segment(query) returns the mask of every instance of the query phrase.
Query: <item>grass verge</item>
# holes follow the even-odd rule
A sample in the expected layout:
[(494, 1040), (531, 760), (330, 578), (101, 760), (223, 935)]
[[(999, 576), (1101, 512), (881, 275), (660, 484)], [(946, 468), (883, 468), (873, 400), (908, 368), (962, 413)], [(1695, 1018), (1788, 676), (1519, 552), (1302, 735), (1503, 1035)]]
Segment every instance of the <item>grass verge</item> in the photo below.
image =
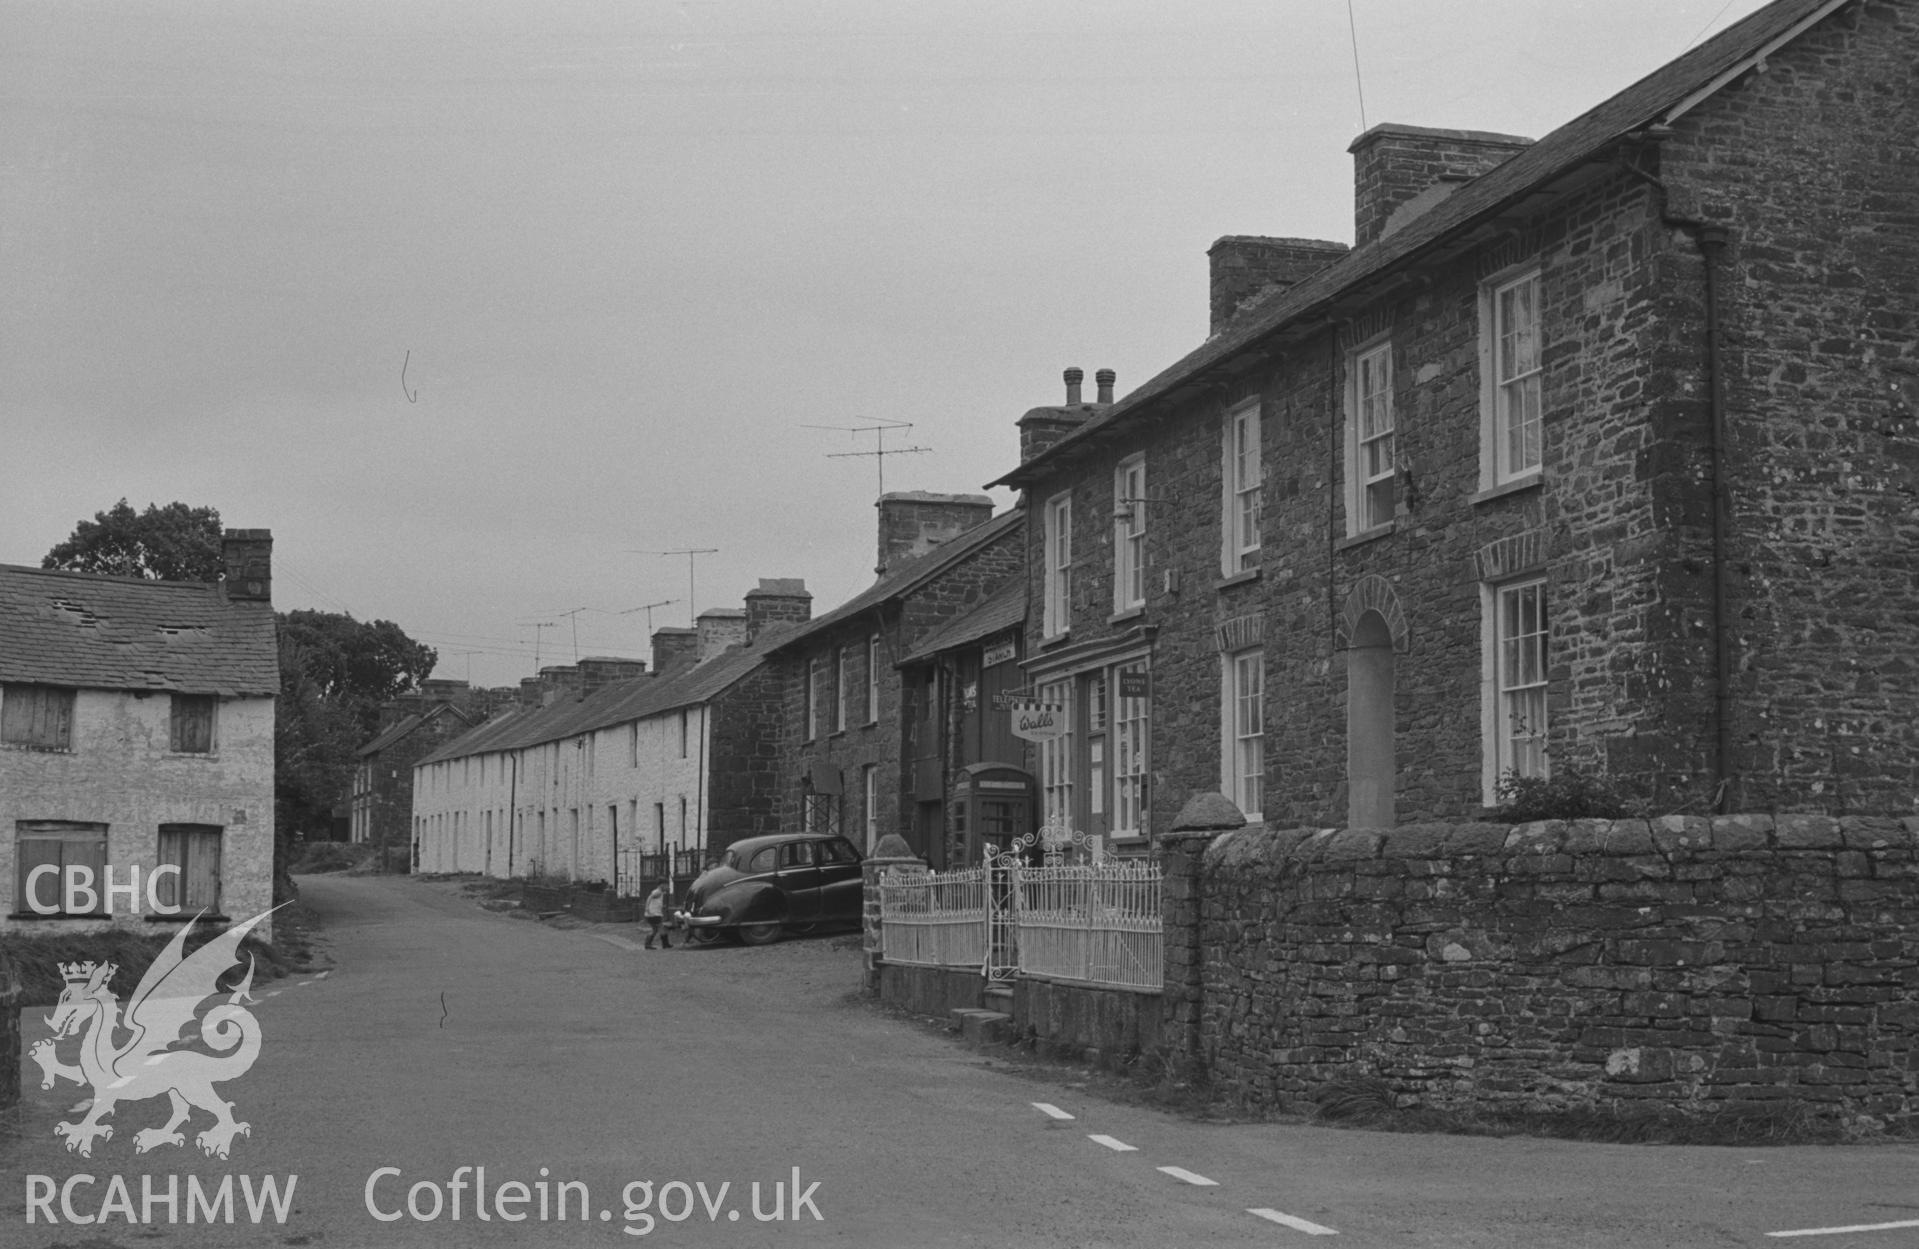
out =
[[(115, 963), (117, 970), (112, 984), (124, 1000), (171, 938), (171, 934), (148, 934), (117, 928), (96, 932), (0, 936), (0, 996), (6, 995), (12, 985), (12, 998), (5, 1004), (22, 1007), (52, 1005), (65, 988), (58, 964), (90, 961)], [(317, 916), (302, 903), (296, 902), (274, 915), (275, 940), (269, 944), (250, 935), (240, 943), (238, 967), (222, 978), (222, 986), (235, 985), (244, 975), (245, 959), (253, 958), (255, 984), (329, 966), (316, 940)], [(200, 923), (188, 935), (185, 948), (189, 954), (217, 935), (217, 927)]]

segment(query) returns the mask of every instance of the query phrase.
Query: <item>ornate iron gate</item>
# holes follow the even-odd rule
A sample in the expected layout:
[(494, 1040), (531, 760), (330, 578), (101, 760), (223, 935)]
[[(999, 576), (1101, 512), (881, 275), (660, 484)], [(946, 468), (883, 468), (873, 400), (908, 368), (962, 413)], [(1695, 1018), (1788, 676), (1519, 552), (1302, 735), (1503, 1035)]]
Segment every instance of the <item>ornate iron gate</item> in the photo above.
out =
[(1018, 940), (1023, 868), (1031, 866), (1060, 867), (1074, 861), (1097, 864), (1104, 859), (1103, 839), (1059, 824), (1048, 823), (1001, 846), (988, 845), (985, 854), (988, 937), (985, 970), (988, 981), (1006, 982), (1016, 978), (1020, 965)]

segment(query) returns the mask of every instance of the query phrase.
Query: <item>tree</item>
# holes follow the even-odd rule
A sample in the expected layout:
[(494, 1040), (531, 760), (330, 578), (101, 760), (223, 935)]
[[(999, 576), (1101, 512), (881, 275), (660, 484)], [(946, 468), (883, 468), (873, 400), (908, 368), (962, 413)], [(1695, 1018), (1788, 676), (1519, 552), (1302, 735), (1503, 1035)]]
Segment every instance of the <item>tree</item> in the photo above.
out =
[(435, 650), (408, 637), (398, 625), (386, 620), (359, 622), (349, 614), (297, 609), (279, 616), (283, 661), (290, 651), (299, 669), (315, 684), (319, 698), (352, 706), (370, 731), (377, 722), (378, 706), (429, 677), (438, 659)]
[(435, 650), (410, 638), (391, 621), (362, 622), (345, 613), (298, 610), (278, 615), (281, 687), (276, 724), (276, 802), (279, 820), (289, 831), (324, 832), (334, 805), (349, 788), (355, 764), (354, 750), (378, 732), (380, 705), (424, 681), (438, 661)]
[(172, 581), (218, 581), (223, 573), (220, 512), (211, 507), (191, 507), (178, 501), (162, 506), (150, 503), (144, 512), (137, 514), (124, 497), (114, 507), (78, 523), (72, 534), (43, 557), (42, 568)]

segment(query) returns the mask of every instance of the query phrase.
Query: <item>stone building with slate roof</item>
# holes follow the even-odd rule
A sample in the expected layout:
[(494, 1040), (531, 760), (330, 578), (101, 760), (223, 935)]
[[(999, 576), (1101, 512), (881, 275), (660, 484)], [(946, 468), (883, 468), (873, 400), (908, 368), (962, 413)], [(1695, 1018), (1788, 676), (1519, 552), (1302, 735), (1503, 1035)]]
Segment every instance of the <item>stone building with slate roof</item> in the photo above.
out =
[(1026, 586), (1023, 576), (1014, 576), (976, 607), (919, 639), (900, 663), (902, 684), (914, 716), (903, 727), (902, 771), (922, 852), (932, 866), (943, 869), (979, 865), (987, 847), (1002, 849), (1037, 826), (1037, 780), (1033, 771), (1035, 746), (1013, 733), (1015, 707), (1025, 699), (1020, 661), (1026, 613)]
[[(243, 919), (271, 907), (274, 846), (274, 702), (279, 686), (275, 619), (270, 597), (271, 536), (267, 530), (228, 530), (223, 537), (226, 580), (214, 584), (162, 582), (0, 565), (0, 871), (10, 895), (0, 930), (49, 934), (121, 924), (161, 931), (202, 911), (221, 918)], [(138, 871), (139, 896), (102, 890), (109, 872), (113, 886), (126, 886)], [(270, 920), (255, 930), (269, 937)]]
[(637, 855), (667, 849), (694, 860), (744, 837), (778, 830), (773, 749), (783, 688), (769, 664), (769, 648), (786, 628), (810, 615), (810, 596), (797, 579), (767, 579), (745, 597), (745, 608), (702, 612), (693, 631), (666, 627), (655, 631), (653, 672), (600, 684), (553, 669), (538, 696), (444, 745), (418, 761), (413, 787), (413, 833), (417, 869), (432, 872), (467, 871), (502, 877), (546, 876), (618, 886), (637, 879)]
[(1919, 9), (1878, 0), (1777, 0), (1540, 139), (1384, 124), (1355, 139), (1355, 245), (1230, 235), (1212, 247), (1212, 333), (1189, 354), (1114, 403), (1043, 410), (1022, 423), (1022, 463), (995, 483), (1025, 491), (1031, 597), (1024, 674), (1071, 724), (1038, 766), (1048, 807), (1079, 828), (1104, 820), (1113, 836), (1161, 831), (1191, 795), (1219, 790), (1273, 825), (1378, 827), (1480, 815), (1505, 775), (1604, 774), (1651, 810), (1913, 814), (1919, 768), (1919, 251)]
[(903, 684), (899, 663), (924, 637), (974, 608), (1004, 586), (1021, 580), (1023, 514), (1015, 510), (994, 517), (988, 496), (901, 492), (885, 494), (878, 502), (878, 579), (867, 589), (789, 634), (773, 649), (786, 683), (777, 752), (780, 768), (779, 807), (785, 828), (840, 833), (867, 852), (889, 833), (900, 833), (920, 855), (939, 858), (945, 837), (939, 808), (923, 809), (914, 779), (903, 765), (908, 730), (922, 718), (925, 687)]
[(382, 730), (355, 750), (356, 765), (347, 800), (349, 840), (356, 843), (372, 842), (380, 846), (379, 860), (394, 868), (410, 862), (413, 765), (428, 753), (470, 729), (484, 718), (483, 702), (465, 681), (430, 679), (422, 683), (419, 691), (399, 696), (381, 709)]

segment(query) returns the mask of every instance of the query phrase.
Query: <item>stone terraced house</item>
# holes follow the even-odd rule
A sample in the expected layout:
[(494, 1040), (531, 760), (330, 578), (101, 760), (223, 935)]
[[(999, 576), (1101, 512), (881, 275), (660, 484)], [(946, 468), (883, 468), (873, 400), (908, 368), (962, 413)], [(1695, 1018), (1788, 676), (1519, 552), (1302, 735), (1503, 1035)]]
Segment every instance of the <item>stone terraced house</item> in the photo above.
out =
[(1919, 7), (1876, 0), (1779, 0), (1540, 139), (1380, 124), (1354, 140), (1356, 244), (1229, 235), (1211, 248), (1211, 336), (1117, 403), (1080, 404), (1073, 370), (1067, 404), (1024, 417), (1020, 465), (997, 482), (1024, 492), (1031, 608), (1024, 640), (1024, 676), (1070, 727), (1037, 761), (1048, 814), (1137, 847), (1196, 793), (1217, 790), (1273, 825), (1378, 827), (1479, 814), (1507, 774), (1602, 773), (1653, 809), (1912, 814), (1919, 773), (1919, 114)]
[(768, 654), (781, 635), (810, 614), (810, 596), (797, 579), (769, 579), (745, 597), (746, 608), (704, 611), (693, 629), (656, 629), (651, 674), (640, 661), (603, 658), (548, 669), (522, 685), (531, 705), (516, 707), (433, 751), (415, 765), (412, 810), (416, 868), (430, 872), (477, 872), (498, 877), (547, 876), (616, 886), (638, 879), (637, 854), (670, 850), (696, 861), (742, 837), (777, 831), (777, 766), (773, 751), (786, 689)]
[[(274, 706), (280, 684), (275, 619), (270, 596), (271, 534), (265, 530), (227, 530), (222, 540), (226, 579), (218, 583), (167, 582), (0, 565), (0, 870), (10, 894), (0, 931), (48, 935), (120, 925), (161, 932), (202, 913), (219, 920), (249, 918), (272, 906), (274, 843)], [(102, 887), (108, 869), (117, 889), (138, 882), (138, 892), (106, 893)], [(254, 930), (270, 940), (270, 919)], [(82, 889), (63, 888), (69, 872)]]
[(356, 765), (348, 796), (350, 841), (377, 843), (384, 858), (397, 853), (410, 854), (414, 764), (432, 750), (472, 728), (485, 717), (477, 711), (468, 682), (437, 679), (422, 681), (420, 690), (401, 695), (381, 708), (380, 732), (355, 750)]
[(914, 757), (913, 733), (923, 714), (924, 683), (903, 682), (899, 666), (921, 640), (1021, 579), (1023, 514), (1013, 510), (995, 517), (987, 496), (902, 492), (884, 494), (878, 502), (878, 578), (868, 589), (794, 630), (771, 648), (783, 672), (784, 694), (777, 753), (780, 767), (779, 806), (785, 827), (840, 833), (868, 852), (887, 834), (899, 833), (918, 854), (941, 862), (947, 812), (936, 792), (929, 803), (903, 759)]
[(1026, 613), (1025, 578), (1016, 576), (970, 611), (918, 640), (901, 662), (904, 702), (911, 714), (904, 724), (903, 772), (926, 859), (936, 869), (978, 866), (988, 848), (1001, 853), (1038, 826), (1037, 782), (1032, 770), (1034, 746), (1015, 735), (1012, 721), (1024, 681), (1018, 663)]

